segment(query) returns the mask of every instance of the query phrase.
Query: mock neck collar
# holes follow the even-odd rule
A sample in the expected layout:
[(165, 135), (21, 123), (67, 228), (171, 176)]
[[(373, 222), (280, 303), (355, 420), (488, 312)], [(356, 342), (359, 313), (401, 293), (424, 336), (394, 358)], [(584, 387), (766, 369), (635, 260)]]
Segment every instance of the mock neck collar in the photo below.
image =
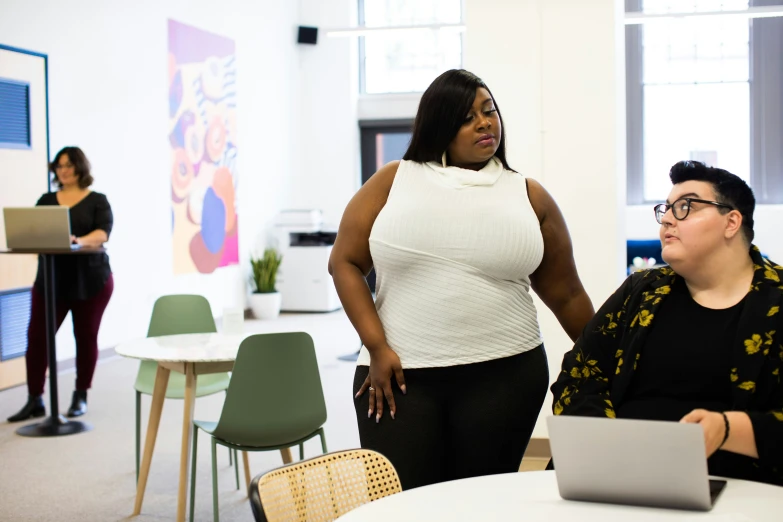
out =
[(504, 170), (503, 165), (497, 157), (493, 157), (483, 168), (477, 171), (453, 166), (446, 165), (446, 153), (444, 152), (442, 159), (440, 163), (432, 161), (427, 163), (439, 176), (443, 182), (455, 188), (463, 188), (479, 186), (490, 186), (495, 184), (502, 174)]

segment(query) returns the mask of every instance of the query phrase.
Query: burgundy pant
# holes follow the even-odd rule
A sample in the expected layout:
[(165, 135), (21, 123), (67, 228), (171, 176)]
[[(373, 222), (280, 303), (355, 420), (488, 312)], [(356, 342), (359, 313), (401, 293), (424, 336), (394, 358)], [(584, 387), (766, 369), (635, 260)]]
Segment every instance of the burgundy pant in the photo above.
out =
[[(76, 390), (86, 390), (90, 388), (98, 357), (98, 348), (97, 337), (102, 316), (113, 292), (114, 286), (112, 275), (97, 295), (85, 300), (56, 300), (56, 325), (58, 330), (68, 312), (72, 312), (73, 329), (76, 345)], [(26, 356), (27, 383), (29, 395), (43, 395), (48, 359), (46, 340), (45, 301), (43, 293), (33, 288), (32, 293), (31, 315), (28, 331), (28, 346)]]

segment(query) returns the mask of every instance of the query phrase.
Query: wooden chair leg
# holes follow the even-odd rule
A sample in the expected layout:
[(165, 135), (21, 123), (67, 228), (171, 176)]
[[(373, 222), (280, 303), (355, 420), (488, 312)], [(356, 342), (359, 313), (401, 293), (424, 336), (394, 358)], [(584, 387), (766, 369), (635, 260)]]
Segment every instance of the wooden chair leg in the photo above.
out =
[(246, 451), (243, 451), (242, 454), (244, 466), (245, 479), (247, 488), (249, 489), (251, 482), (251, 478), (248, 454)]
[(289, 464), (293, 461), (290, 448), (282, 448), (284, 449), (280, 449), (280, 451), (284, 464)]

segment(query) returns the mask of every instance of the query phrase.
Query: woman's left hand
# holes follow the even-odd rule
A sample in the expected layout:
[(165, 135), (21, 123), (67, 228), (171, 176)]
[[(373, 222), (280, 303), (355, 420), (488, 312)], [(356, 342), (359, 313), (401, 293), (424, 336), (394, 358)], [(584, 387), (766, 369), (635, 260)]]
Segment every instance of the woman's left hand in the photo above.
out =
[(714, 454), (722, 445), (726, 431), (726, 427), (722, 413), (714, 412), (702, 409), (695, 409), (683, 417), (680, 422), (689, 423), (700, 424), (704, 431), (706, 454), (708, 458)]

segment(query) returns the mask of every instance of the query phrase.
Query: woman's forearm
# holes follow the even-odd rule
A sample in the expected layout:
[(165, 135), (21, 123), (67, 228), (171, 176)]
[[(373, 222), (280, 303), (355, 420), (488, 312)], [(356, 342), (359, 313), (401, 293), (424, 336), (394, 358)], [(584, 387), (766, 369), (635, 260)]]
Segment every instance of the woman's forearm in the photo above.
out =
[(77, 238), (77, 243), (83, 246), (94, 247), (100, 247), (109, 239), (105, 231), (101, 229), (97, 229), (83, 236)]
[(376, 310), (372, 296), (365, 277), (358, 267), (348, 262), (332, 264), (332, 277), (338, 294), (347, 315), (360, 337), (363, 343), (371, 352), (375, 349), (387, 344), (382, 324)]
[(555, 308), (550, 307), (561, 325), (573, 342), (576, 342), (582, 333), (583, 329), (593, 317), (595, 313), (592, 303), (589, 297), (583, 289), (581, 290)]
[(729, 422), (729, 437), (720, 449), (747, 456), (756, 459), (759, 457), (755, 439), (755, 433), (750, 418), (745, 412), (733, 411), (725, 412)]

